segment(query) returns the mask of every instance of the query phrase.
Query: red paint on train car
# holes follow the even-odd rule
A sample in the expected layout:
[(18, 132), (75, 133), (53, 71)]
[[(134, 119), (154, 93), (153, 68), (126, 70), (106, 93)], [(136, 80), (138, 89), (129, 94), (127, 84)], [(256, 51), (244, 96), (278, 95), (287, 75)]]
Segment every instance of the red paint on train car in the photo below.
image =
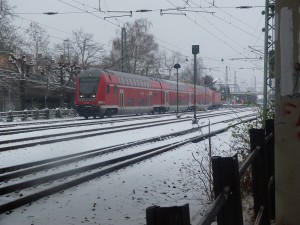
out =
[[(75, 105), (78, 113), (86, 118), (90, 116), (97, 117), (110, 116), (117, 113), (124, 114), (136, 114), (172, 111), (176, 111), (177, 107), (177, 83), (173, 81), (151, 78), (109, 70), (103, 70), (96, 68), (91, 68), (79, 74), (76, 82), (75, 95)], [(178, 107), (179, 111), (193, 110), (194, 106), (194, 89), (193, 85), (178, 82)], [(213, 108), (220, 105), (220, 94), (202, 86), (197, 86), (197, 108)]]

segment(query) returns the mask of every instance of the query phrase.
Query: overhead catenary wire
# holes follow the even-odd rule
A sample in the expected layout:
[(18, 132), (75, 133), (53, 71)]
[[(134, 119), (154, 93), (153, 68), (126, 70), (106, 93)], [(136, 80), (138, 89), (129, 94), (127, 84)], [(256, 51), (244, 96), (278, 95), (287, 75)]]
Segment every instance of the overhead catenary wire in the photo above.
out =
[[(65, 33), (71, 35), (73, 34), (70, 32), (64, 31), (60, 29), (56, 28), (52, 26), (49, 26), (33, 20), (20, 16), (21, 13), (11, 13), (12, 15), (17, 17), (23, 20), (26, 20), (30, 22), (36, 23), (42, 26), (42, 27), (46, 27), (51, 29), (54, 30)], [(51, 38), (58, 39), (56, 40), (61, 40), (63, 41), (67, 39), (65, 38), (59, 37), (51, 35), (47, 35)], [(15, 28), (15, 30), (21, 29), (26, 31), (29, 29), (19, 26), (14, 26)], [(167, 48), (166, 47), (159, 44), (161, 46), (167, 49), (168, 51), (173, 52), (179, 52), (174, 50)], [(162, 39), (155, 38), (157, 39), (165, 44), (167, 44), (171, 46), (172, 45), (166, 42), (161, 40)], [(97, 42), (98, 43), (102, 45), (106, 45), (105, 44)], [(42, 13), (33, 13), (36, 14), (44, 14)], [(183, 56), (187, 57), (186, 55), (182, 54)], [(107, 52), (108, 51), (104, 49), (104, 51), (105, 51)], [(83, 12), (81, 13), (85, 13), (87, 12)], [(27, 13), (30, 14), (32, 13)], [(173, 46), (174, 48), (174, 45)]]
[(104, 18), (94, 14), (87, 10), (82, 9), (66, 2), (62, 0), (58, 0), (58, 1), (63, 3), (69, 6), (85, 12), (86, 12), (91, 15), (95, 17), (103, 20), (107, 22), (112, 24), (113, 25), (118, 27), (121, 28), (121, 26), (108, 20), (105, 20)]
[[(163, 42), (166, 44), (171, 47), (166, 48), (165, 46), (163, 47), (169, 51), (174, 52), (178, 52), (177, 50), (173, 50), (174, 46), (170, 46), (169, 41), (167, 42)], [(154, 10), (152, 9), (144, 9), (140, 10), (136, 10), (136, 12), (151, 12), (156, 10), (154, 8)], [(85, 13), (90, 14), (90, 12), (94, 12), (95, 13), (99, 12), (99, 10), (95, 11), (90, 11), (83, 9), (78, 9), (83, 11), (80, 13)], [(180, 52), (182, 55), (186, 55), (184, 49), (183, 52), (181, 48)], [(65, 38), (64, 38), (60, 38), (58, 39), (65, 40)], [(84, 5), (87, 7), (89, 7), (86, 4)], [(175, 8), (171, 9), (169, 10), (175, 10), (173, 9)], [(228, 43), (224, 43), (227, 45), (228, 45)], [(190, 55), (190, 53), (186, 54), (189, 55)], [(161, 44), (158, 45), (162, 46)], [(25, 28), (20, 28), (23, 29)], [(181, 53), (184, 52), (183, 54)], [(210, 8), (209, 6), (208, 8)], [(133, 9), (132, 11), (134, 11)], [(195, 11), (197, 11), (196, 9)], [(240, 53), (239, 51), (238, 53)], [(104, 14), (104, 11), (103, 12)]]
[[(188, 16), (184, 16), (189, 20), (195, 24), (198, 25), (196, 26), (204, 30), (208, 33), (214, 37), (222, 43), (229, 47), (230, 48), (234, 51), (241, 55), (242, 55), (244, 54), (240, 52), (234, 48), (225, 41), (220, 38), (212, 32), (207, 29), (199, 24), (199, 23)], [(173, 3), (168, 0), (167, 0), (169, 3), (173, 5)]]
[[(245, 33), (251, 36), (253, 36), (253, 34), (244, 29), (240, 28), (242, 27), (237, 26), (231, 22), (229, 22), (220, 17), (215, 14), (212, 14), (212, 16), (213, 16), (224, 22), (228, 24)], [(240, 22), (247, 25), (253, 29), (257, 30), (256, 29), (258, 28), (254, 28), (245, 23), (228, 13), (223, 10), (220, 10), (224, 13), (230, 16), (230, 18), (234, 18)], [(191, 0), (189, 1), (191, 2), (195, 5), (201, 8), (202, 8), (201, 6)], [(216, 7), (215, 5), (214, 8), (218, 9), (217, 5)]]
[[(100, 12), (104, 13), (109, 16), (108, 17), (103, 17), (106, 18), (112, 17), (110, 18), (117, 17), (124, 17), (122, 16), (112, 16), (109, 14), (107, 13), (114, 13), (112, 12), (119, 13), (128, 13), (130, 12), (132, 16), (132, 12), (146, 12), (159, 11), (162, 9), (150, 9), (152, 10), (146, 9), (141, 9), (139, 10), (131, 10), (127, 11), (123, 10), (109, 10), (105, 11), (101, 10)], [(72, 1), (82, 5), (82, 6), (87, 7), (91, 9), (96, 10), (96, 8), (86, 4), (79, 2), (76, 0), (72, 0)], [(178, 51), (173, 50), (164, 46), (161, 47), (163, 47), (169, 51), (174, 53), (178, 53)], [(166, 10), (174, 10), (174, 8), (169, 8), (167, 9), (163, 9)], [(124, 23), (116, 18), (121, 24), (122, 22), (124, 27)], [(182, 55), (186, 57), (188, 57), (184, 54), (180, 53)], [(167, 42), (162, 41), (163, 40), (157, 39), (165, 43)], [(123, 16), (127, 16), (129, 15), (125, 15)], [(160, 43), (159, 46), (161, 46)]]
[[(58, 31), (64, 33), (68, 34), (69, 35), (74, 35), (72, 34), (74, 33), (70, 32), (63, 30), (59, 29), (55, 27), (43, 24), (34, 20), (33, 20), (26, 18), (23, 17), (19, 15), (17, 15), (14, 13), (9, 13), (13, 16), (15, 16), (23, 20), (26, 20), (30, 22), (35, 23), (42, 26), (43, 27)], [(58, 39), (59, 40), (63, 40), (63, 41), (67, 39), (65, 38), (59, 37), (47, 34), (50, 38)], [(17, 31), (17, 29), (28, 30), (28, 28), (26, 28), (19, 26), (14, 26), (16, 29)], [(95, 41), (95, 43), (97, 43), (104, 46), (105, 44), (106, 46), (106, 44)], [(72, 43), (74, 43), (73, 40)]]
[[(247, 26), (254, 30), (258, 29), (256, 28), (258, 27), (254, 27), (248, 24), (236, 17), (231, 14), (227, 13), (226, 11), (222, 10), (222, 7), (219, 7), (215, 5), (213, 5), (213, 8), (218, 9), (225, 14), (229, 15), (229, 16), (242, 24)], [(265, 7), (263, 6), (248, 6), (248, 8), (247, 9), (251, 7), (252, 8), (260, 7), (258, 8)], [(205, 1), (209, 4), (212, 4), (207, 1), (207, 0), (203, 0)], [(240, 7), (240, 9), (243, 9), (243, 7)], [(195, 3), (194, 3), (194, 4), (198, 5)], [(234, 7), (237, 8), (239, 7)], [(189, 0), (191, 1), (193, 0)], [(220, 19), (222, 19), (221, 17)]]
[[(234, 51), (246, 58), (248, 57), (248, 56), (236, 49), (224, 40), (223, 40), (216, 35), (212, 32), (205, 28), (195, 21), (188, 16), (185, 17), (187, 18), (194, 23), (200, 28), (204, 30), (217, 39), (222, 43), (229, 47), (230, 48)], [(248, 63), (252, 65), (253, 65), (253, 64), (257, 66), (255, 63), (247, 61), (247, 63)], [(167, 1), (175, 7), (175, 5), (171, 2), (168, 0)], [(246, 50), (245, 47), (241, 46), (243, 48)]]

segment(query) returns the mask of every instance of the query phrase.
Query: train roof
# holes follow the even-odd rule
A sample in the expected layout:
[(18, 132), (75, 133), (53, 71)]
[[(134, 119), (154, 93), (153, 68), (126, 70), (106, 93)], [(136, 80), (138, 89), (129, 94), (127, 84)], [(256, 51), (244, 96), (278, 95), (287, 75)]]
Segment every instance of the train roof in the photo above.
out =
[[(140, 75), (133, 74), (122, 72), (105, 69), (95, 68), (90, 68), (80, 73), (80, 77), (93, 76), (99, 76), (107, 74), (108, 75), (114, 75), (119, 77), (123, 77), (127, 78), (136, 79), (148, 81), (154, 81), (167, 84), (170, 85), (177, 85), (177, 83), (176, 81), (168, 80), (157, 78), (148, 77)], [(193, 88), (193, 84), (190, 84), (179, 82), (179, 86), (183, 86)], [(197, 85), (197, 89), (205, 91), (204, 90), (205, 86)], [(208, 87), (206, 88), (209, 90), (210, 90)]]
[(121, 77), (130, 78), (143, 80), (152, 81), (154, 80), (152, 78), (140, 75), (132, 74), (123, 72), (108, 70), (103, 70), (107, 73), (108, 73)]
[(90, 76), (97, 77), (101, 74), (103, 74), (103, 71), (101, 69), (97, 68), (89, 68), (89, 69), (82, 71), (79, 75), (79, 77), (86, 77)]
[(94, 68), (90, 68), (86, 70), (85, 70), (79, 74), (79, 77), (85, 77), (90, 76), (97, 77), (103, 75), (114, 75), (118, 77), (128, 78), (133, 79), (137, 79), (147, 81), (154, 81), (158, 82), (158, 80), (153, 78), (147, 77), (140, 75), (131, 74), (123, 72), (115, 71), (106, 69)]

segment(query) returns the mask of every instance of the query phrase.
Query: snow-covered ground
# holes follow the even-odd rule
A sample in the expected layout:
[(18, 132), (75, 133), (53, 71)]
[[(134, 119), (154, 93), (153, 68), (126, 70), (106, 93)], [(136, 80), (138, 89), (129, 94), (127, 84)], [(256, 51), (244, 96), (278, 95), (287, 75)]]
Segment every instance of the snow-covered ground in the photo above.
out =
[[(201, 191), (201, 183), (195, 184), (196, 178), (191, 175), (191, 170), (199, 170), (199, 166), (193, 156), (200, 157), (207, 155), (208, 140), (198, 143), (188, 144), (177, 149), (152, 158), (138, 164), (90, 181), (67, 190), (36, 201), (30, 205), (18, 208), (7, 214), (0, 215), (0, 224), (7, 225), (40, 224), (86, 224), (117, 225), (132, 225), (145, 224), (146, 208), (153, 205), (166, 206), (189, 204), (192, 224), (197, 224), (202, 213), (208, 205), (205, 192)], [(161, 127), (159, 130), (152, 128), (109, 135), (98, 136), (48, 145), (43, 145), (0, 153), (0, 163), (1, 167), (63, 155), (82, 151), (86, 151), (98, 148), (132, 141), (170, 133), (195, 126), (190, 121), (185, 123), (179, 123)], [(222, 134), (212, 138), (214, 155), (232, 155), (230, 148), (231, 131)], [(224, 121), (230, 118), (237, 117), (234, 113), (226, 116), (211, 118), (210, 122)], [(220, 129), (227, 124), (226, 123), (217, 125), (212, 129)], [(209, 123), (207, 118), (199, 121), (201, 125)], [(250, 109), (249, 112), (237, 114), (240, 116), (254, 112)], [(64, 129), (49, 131), (44, 132), (64, 132)], [(207, 132), (206, 128), (200, 132)], [(44, 133), (39, 131), (38, 136)], [(38, 135), (34, 133), (25, 135)], [(83, 129), (81, 128), (68, 128), (72, 129)], [(5, 139), (4, 135), (1, 140)], [(110, 126), (114, 126), (113, 122)]]

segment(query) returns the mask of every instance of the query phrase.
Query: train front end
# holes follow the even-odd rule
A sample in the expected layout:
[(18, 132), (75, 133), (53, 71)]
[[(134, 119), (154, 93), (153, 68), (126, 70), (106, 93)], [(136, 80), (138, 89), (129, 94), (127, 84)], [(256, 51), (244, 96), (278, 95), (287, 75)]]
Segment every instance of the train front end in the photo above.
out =
[(101, 70), (96, 68), (92, 68), (84, 71), (79, 74), (76, 81), (75, 98), (75, 106), (77, 111), (79, 115), (84, 117), (87, 119), (91, 116), (95, 118), (102, 115), (103, 113), (103, 109), (101, 108), (101, 104), (103, 101), (100, 97), (104, 98), (101, 95), (100, 83), (102, 71)]

